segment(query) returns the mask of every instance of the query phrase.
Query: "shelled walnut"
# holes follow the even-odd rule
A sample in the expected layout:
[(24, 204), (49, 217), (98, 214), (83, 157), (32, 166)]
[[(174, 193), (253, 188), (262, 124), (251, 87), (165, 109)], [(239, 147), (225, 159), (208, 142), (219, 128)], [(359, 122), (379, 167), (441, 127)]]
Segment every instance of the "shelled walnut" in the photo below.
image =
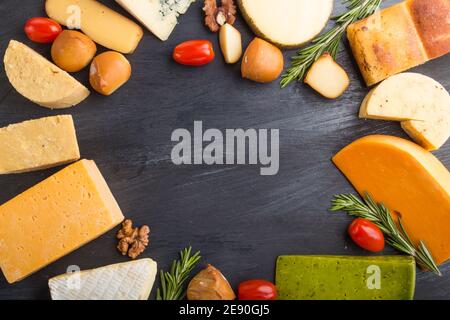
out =
[(231, 25), (235, 23), (237, 10), (233, 0), (221, 0), (221, 6), (217, 8), (217, 0), (205, 0), (205, 3), (203, 9), (205, 13), (205, 25), (213, 32), (219, 31), (220, 27), (226, 23)]
[(133, 223), (131, 219), (127, 219), (122, 223), (122, 227), (117, 234), (117, 238), (119, 241), (117, 248), (123, 255), (128, 255), (131, 259), (135, 259), (145, 250), (149, 243), (149, 236), (150, 230), (148, 226), (144, 225), (139, 228), (133, 228)]

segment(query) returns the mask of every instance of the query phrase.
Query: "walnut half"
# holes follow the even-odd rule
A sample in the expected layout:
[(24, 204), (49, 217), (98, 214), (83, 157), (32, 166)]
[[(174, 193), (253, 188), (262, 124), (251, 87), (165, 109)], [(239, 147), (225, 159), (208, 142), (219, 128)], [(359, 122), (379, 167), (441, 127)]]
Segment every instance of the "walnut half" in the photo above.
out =
[(128, 255), (131, 259), (135, 259), (145, 250), (149, 243), (149, 236), (150, 230), (148, 226), (144, 225), (139, 228), (133, 228), (132, 220), (126, 219), (122, 224), (122, 228), (118, 232), (116, 236), (119, 241), (117, 248), (123, 255)]
[(221, 6), (217, 8), (217, 4), (216, 0), (205, 0), (203, 10), (205, 13), (205, 25), (213, 32), (219, 31), (220, 27), (226, 23), (233, 25), (236, 19), (236, 14), (237, 10), (233, 0), (221, 0)]

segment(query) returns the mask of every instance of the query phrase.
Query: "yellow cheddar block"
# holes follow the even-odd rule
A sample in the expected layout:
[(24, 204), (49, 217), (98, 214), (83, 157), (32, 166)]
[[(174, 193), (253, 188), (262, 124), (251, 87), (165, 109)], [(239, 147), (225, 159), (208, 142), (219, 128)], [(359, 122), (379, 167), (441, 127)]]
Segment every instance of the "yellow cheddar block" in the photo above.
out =
[(0, 149), (2, 152), (0, 159), (0, 174), (21, 173), (47, 168), (78, 160), (80, 156), (72, 115), (62, 115), (26, 121), (21, 123), (10, 125), (4, 128), (0, 128)]
[(95, 0), (46, 0), (45, 7), (48, 16), (61, 24), (71, 28), (80, 29), (95, 42), (107, 48), (126, 54), (134, 52), (143, 35), (143, 30), (138, 24), (114, 11), (108, 7)]
[(119, 224), (124, 218), (119, 207), (95, 163), (88, 160), (81, 160), (69, 166), (11, 200), (0, 207), (0, 267), (9, 283), (13, 283), (26, 277), (103, 234)]
[(376, 135), (365, 137), (354, 142), (342, 150), (332, 160), (349, 180), (361, 195), (367, 192), (378, 202), (383, 203), (391, 210), (395, 219), (400, 216), (407, 232), (415, 242), (423, 240), (430, 250), (437, 263), (441, 264), (450, 258), (450, 174), (446, 167), (435, 157), (429, 152), (414, 143), (404, 139), (390, 136)]

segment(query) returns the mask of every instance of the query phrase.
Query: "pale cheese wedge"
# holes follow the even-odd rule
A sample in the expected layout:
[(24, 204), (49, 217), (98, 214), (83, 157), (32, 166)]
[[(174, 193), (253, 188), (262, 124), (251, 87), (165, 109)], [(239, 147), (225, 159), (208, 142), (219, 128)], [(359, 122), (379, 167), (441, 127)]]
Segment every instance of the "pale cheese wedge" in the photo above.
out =
[(194, 0), (115, 0), (119, 4), (139, 21), (150, 31), (161, 40), (164, 41), (168, 39), (177, 24), (177, 19), (180, 14), (184, 14)]
[(133, 261), (105, 266), (95, 269), (84, 271), (64, 274), (50, 279), (49, 282), (50, 293), (53, 300), (147, 300), (151, 292), (155, 279), (157, 271), (157, 263), (151, 259), (141, 259)]
[(14, 40), (11, 40), (4, 56), (4, 64), (7, 77), (14, 88), (22, 95), (28, 99), (41, 106), (53, 109), (58, 109), (67, 108), (78, 104), (88, 97), (90, 91), (70, 75), (24, 44)]
[(336, 62), (330, 54), (325, 53), (313, 64), (305, 77), (304, 82), (312, 87), (316, 91), (326, 98), (333, 99), (337, 98), (345, 92), (349, 86), (350, 80), (345, 70), (338, 64)]
[(443, 108), (449, 110), (450, 106), (450, 97), (448, 93), (442, 85), (433, 79), (424, 75), (416, 73), (402, 73), (391, 77), (372, 90), (360, 109), (360, 117), (363, 118), (400, 121), (409, 120), (429, 120), (432, 114), (441, 112)]
[(386, 80), (377, 87), (371, 90), (362, 103), (360, 110), (360, 117), (363, 118), (400, 121), (403, 129), (414, 141), (426, 149), (430, 151), (439, 149), (447, 141), (450, 136), (450, 96), (446, 89), (439, 83), (431, 78), (417, 73), (402, 73)]

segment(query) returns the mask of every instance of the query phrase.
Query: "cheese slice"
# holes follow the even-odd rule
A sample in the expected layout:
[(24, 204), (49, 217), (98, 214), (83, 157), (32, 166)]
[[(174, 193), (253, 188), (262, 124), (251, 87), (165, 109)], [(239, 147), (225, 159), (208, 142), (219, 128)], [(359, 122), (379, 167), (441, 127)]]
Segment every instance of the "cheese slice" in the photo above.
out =
[(450, 115), (450, 96), (446, 89), (438, 82), (431, 78), (418, 73), (402, 73), (391, 77), (384, 81), (370, 92), (360, 109), (360, 117), (364, 118), (388, 120), (400, 121), (409, 120), (419, 120), (428, 121), (436, 114), (440, 114), (445, 111)]
[(21, 123), (10, 125), (4, 128), (0, 128), (0, 150), (2, 150), (2, 155), (0, 158), (0, 174), (19, 173), (33, 171), (51, 167), (78, 160), (80, 156), (72, 115), (62, 115), (26, 121)]
[(107, 48), (126, 54), (133, 53), (138, 45), (143, 35), (143, 31), (141, 27), (131, 20), (123, 16), (97, 1), (93, 0), (46, 0), (45, 7), (48, 16), (61, 24), (73, 29), (80, 29), (95, 42)]
[(100, 268), (79, 272), (64, 274), (50, 279), (49, 282), (50, 293), (53, 300), (147, 300), (151, 292), (155, 279), (157, 271), (157, 263), (150, 259), (141, 259), (133, 261), (106, 266)]
[(332, 160), (350, 181), (359, 193), (363, 195), (367, 192), (373, 197), (376, 202), (384, 203), (391, 211), (396, 219), (400, 215), (406, 230), (414, 242), (421, 240), (427, 245), (438, 264), (445, 262), (450, 256), (450, 174), (446, 167), (433, 155), (414, 143), (404, 139), (390, 136), (376, 135), (365, 137), (354, 142), (338, 153)]
[(440, 148), (448, 139), (450, 135), (450, 96), (446, 89), (438, 82), (431, 78), (421, 74), (415, 73), (403, 73), (391, 77), (384, 81), (367, 95), (362, 104), (360, 110), (360, 117), (363, 118), (402, 121), (402, 127), (407, 132), (410, 137), (427, 150), (435, 150)]
[(117, 225), (124, 219), (121, 211), (99, 170), (93, 161), (81, 160), (69, 166), (14, 198), (0, 207), (0, 267), (9, 283), (13, 283), (26, 277), (85, 244), (93, 240)]
[(14, 40), (11, 40), (4, 56), (4, 64), (6, 73), (9, 80), (12, 85), (21, 95), (39, 105), (52, 109), (67, 108), (78, 104), (88, 97), (90, 91), (67, 73), (22, 43)]
[(126, 10), (138, 20), (156, 36), (163, 41), (167, 40), (170, 36), (177, 24), (177, 19), (180, 14), (184, 14), (195, 0), (116, 0), (116, 2), (122, 6)]

